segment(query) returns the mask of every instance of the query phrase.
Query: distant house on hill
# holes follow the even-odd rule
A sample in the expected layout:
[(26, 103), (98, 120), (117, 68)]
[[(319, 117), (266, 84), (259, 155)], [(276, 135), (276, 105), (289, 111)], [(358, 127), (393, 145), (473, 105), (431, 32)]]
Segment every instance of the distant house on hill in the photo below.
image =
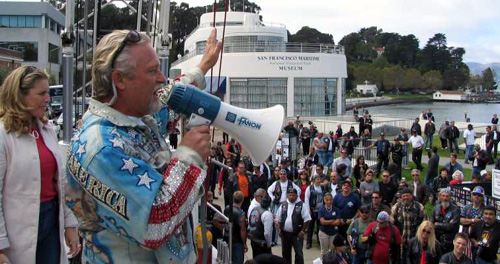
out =
[(369, 84), (368, 80), (367, 82), (366, 80), (364, 84), (359, 84), (356, 86), (356, 90), (358, 93), (365, 94), (371, 94), (375, 95), (378, 93), (378, 89), (376, 85), (374, 84)]
[(385, 47), (375, 47), (374, 49), (377, 53), (377, 57), (379, 57), (383, 55), (385, 51)]
[(449, 101), (456, 102), (469, 101), (469, 99), (465, 92), (461, 91), (446, 91), (442, 90), (444, 91), (438, 91), (434, 92), (433, 96), (433, 100), (438, 101)]

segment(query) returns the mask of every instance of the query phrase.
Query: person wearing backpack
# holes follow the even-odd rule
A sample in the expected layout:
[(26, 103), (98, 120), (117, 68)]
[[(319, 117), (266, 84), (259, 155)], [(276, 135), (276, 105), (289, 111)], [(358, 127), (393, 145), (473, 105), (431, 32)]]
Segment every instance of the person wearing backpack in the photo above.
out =
[(399, 263), (400, 259), (399, 256), (401, 241), (401, 236), (398, 227), (391, 224), (390, 221), (390, 217), (388, 213), (384, 211), (379, 213), (375, 222), (371, 222), (363, 235), (362, 239), (364, 243), (368, 243), (369, 247), (367, 254), (367, 258), (374, 264), (390, 264)]

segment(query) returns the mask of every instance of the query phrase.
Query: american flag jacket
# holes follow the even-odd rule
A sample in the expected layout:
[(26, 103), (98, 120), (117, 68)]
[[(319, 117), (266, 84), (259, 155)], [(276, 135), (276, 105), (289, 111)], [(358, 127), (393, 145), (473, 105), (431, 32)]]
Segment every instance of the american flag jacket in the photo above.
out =
[[(165, 108), (153, 116), (145, 116), (141, 118), (132, 118), (96, 100), (92, 100), (89, 109), (83, 117), (83, 127), (73, 135), (68, 151), (67, 172), (68, 177), (67, 190), (67, 204), (73, 211), (79, 222), (79, 230), (84, 239), (82, 251), (84, 263), (195, 263), (197, 258), (193, 242), (192, 222), (189, 216), (202, 192), (201, 188), (206, 176), (206, 167), (200, 156), (192, 149), (181, 146), (172, 154), (166, 141), (167, 124), (178, 120), (174, 113)], [(191, 83), (195, 82), (204, 86), (204, 77), (200, 69), (196, 69), (181, 78), (180, 82)]]

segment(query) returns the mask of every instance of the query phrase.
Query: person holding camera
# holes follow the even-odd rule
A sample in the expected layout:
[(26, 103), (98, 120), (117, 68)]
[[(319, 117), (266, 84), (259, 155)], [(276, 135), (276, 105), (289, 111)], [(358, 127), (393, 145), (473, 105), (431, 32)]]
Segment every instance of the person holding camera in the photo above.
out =
[(496, 219), (496, 210), (494, 206), (485, 206), (483, 214), (483, 220), (478, 221), (472, 225), (470, 232), (470, 239), (473, 245), (477, 249), (476, 254), (476, 263), (481, 264), (486, 263), (490, 264), (497, 263), (497, 254), (500, 244), (500, 223)]
[(348, 236), (347, 237), (350, 245), (352, 257), (352, 264), (364, 264), (367, 260), (366, 254), (368, 247), (368, 245), (362, 242), (362, 236), (371, 222), (369, 206), (363, 205), (360, 209), (360, 217), (354, 219), (350, 225), (347, 231)]

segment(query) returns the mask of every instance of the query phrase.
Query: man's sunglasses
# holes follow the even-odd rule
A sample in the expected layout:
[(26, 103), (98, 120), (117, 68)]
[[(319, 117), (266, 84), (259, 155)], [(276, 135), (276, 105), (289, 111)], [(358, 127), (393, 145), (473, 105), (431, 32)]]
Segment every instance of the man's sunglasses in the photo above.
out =
[(141, 40), (141, 36), (137, 31), (133, 30), (131, 31), (130, 31), (124, 39), (120, 44), (120, 45), (116, 51), (113, 55), (111, 63), (111, 68), (114, 68), (114, 63), (119, 54), (122, 52), (125, 47), (127, 43), (137, 43)]

